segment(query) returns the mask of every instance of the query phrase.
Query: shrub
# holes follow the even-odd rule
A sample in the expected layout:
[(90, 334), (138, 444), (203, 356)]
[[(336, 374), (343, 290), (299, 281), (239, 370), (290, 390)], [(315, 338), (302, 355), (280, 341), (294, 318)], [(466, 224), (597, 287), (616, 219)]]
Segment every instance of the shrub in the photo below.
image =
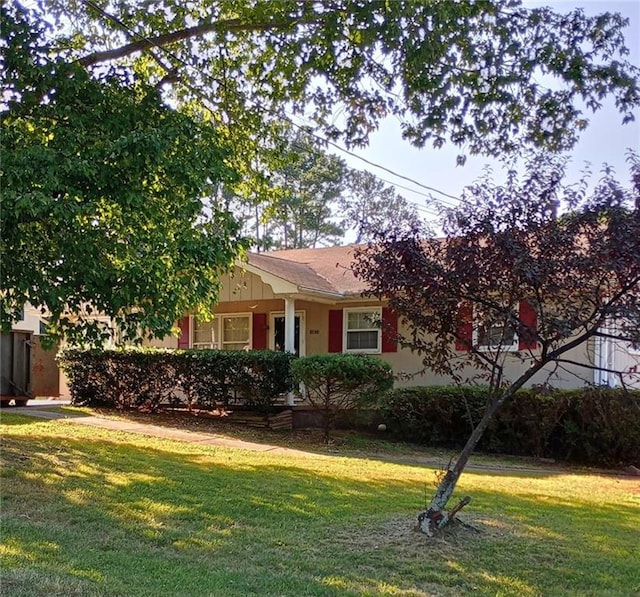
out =
[(235, 391), (247, 406), (266, 413), (273, 405), (274, 399), (293, 390), (293, 377), (291, 367), (296, 358), (292, 353), (265, 350), (263, 351), (242, 351), (237, 354), (234, 360)]
[(175, 370), (169, 354), (162, 355), (144, 350), (132, 351), (108, 351), (92, 350), (88, 351), (68, 350), (59, 355), (59, 361), (68, 378), (73, 403), (94, 406), (115, 406), (119, 408), (146, 407), (154, 410), (162, 400), (168, 400), (175, 383)]
[(588, 388), (582, 391), (569, 392), (570, 406), (562, 421), (563, 449), (562, 456), (573, 461), (606, 465), (627, 464), (640, 464), (640, 391), (625, 391), (621, 389), (610, 389)]
[(520, 390), (512, 400), (503, 405), (497, 416), (490, 423), (487, 432), (480, 445), (485, 451), (540, 457), (556, 458), (563, 440), (559, 433), (562, 421), (568, 411), (570, 400), (570, 393), (566, 391), (552, 391), (542, 388)]
[[(519, 391), (513, 399), (505, 404), (488, 427), (479, 445), (481, 450), (518, 455), (544, 457), (595, 465), (616, 465), (640, 462), (640, 391), (627, 391), (603, 388), (586, 388), (574, 390), (545, 390), (534, 388)], [(453, 448), (462, 448), (471, 432), (471, 424), (475, 425), (482, 415), (487, 399), (486, 389), (479, 387), (415, 387), (397, 389), (386, 395), (380, 406), (380, 413), (391, 430), (405, 440)]]
[(363, 355), (337, 354), (315, 355), (298, 359), (292, 363), (292, 372), (296, 382), (303, 385), (306, 398), (312, 406), (322, 412), (324, 425), (325, 441), (329, 439), (330, 430), (334, 428), (337, 412), (375, 404), (382, 395), (393, 387), (393, 376), (391, 366), (387, 363), (375, 358)]
[(380, 407), (381, 414), (387, 424), (389, 430), (410, 441), (454, 448), (461, 448), (481, 417), (487, 402), (487, 389), (479, 387), (458, 387), (442, 386), (422, 387), (398, 388), (386, 395)]
[(206, 350), (170, 351), (154, 349), (136, 349), (134, 350), (98, 351), (67, 350), (60, 355), (59, 362), (69, 379), (72, 401), (77, 404), (123, 408), (143, 407), (154, 410), (163, 402), (212, 409), (222, 406), (242, 405), (264, 412), (270, 410), (279, 397), (293, 390), (290, 363), (295, 358), (292, 354), (269, 351), (224, 351)]

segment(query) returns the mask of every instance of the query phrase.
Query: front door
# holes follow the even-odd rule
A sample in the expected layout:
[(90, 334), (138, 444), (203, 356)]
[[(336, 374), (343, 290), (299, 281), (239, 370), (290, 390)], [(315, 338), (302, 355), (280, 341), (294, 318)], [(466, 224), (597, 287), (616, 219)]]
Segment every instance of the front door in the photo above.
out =
[[(272, 314), (272, 325), (271, 344), (270, 348), (274, 350), (285, 351), (285, 318), (283, 314)], [(304, 356), (304, 340), (301, 347), (301, 337), (304, 339), (304, 332), (300, 333), (303, 326), (303, 318), (302, 314), (295, 314), (294, 336), (295, 356)]]

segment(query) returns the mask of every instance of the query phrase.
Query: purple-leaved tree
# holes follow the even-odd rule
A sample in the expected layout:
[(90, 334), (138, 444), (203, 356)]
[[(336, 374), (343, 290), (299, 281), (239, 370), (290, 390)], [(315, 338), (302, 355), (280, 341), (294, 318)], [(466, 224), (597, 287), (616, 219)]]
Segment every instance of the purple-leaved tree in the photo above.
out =
[[(565, 161), (543, 155), (529, 159), (524, 177), (510, 171), (505, 185), (497, 186), (487, 177), (467, 189), (459, 207), (449, 211), (443, 221), (444, 239), (429, 238), (420, 230), (383, 232), (357, 255), (356, 274), (368, 283), (372, 297), (386, 298), (405, 324), (400, 344), (422, 355), (424, 366), (464, 384), (481, 377), (490, 392), (486, 410), (456, 460), (450, 463), (427, 509), (418, 516), (421, 529), (428, 535), (445, 526), (469, 497), (447, 512), (447, 505), (469, 458), (494, 415), (527, 383), (552, 375), (558, 368), (584, 366), (572, 358), (572, 352), (601, 338), (627, 346), (640, 344), (640, 162), (635, 154), (628, 155), (633, 182), (629, 188), (622, 187), (606, 169), (590, 194), (586, 178), (573, 187), (563, 183)], [(624, 386), (632, 381), (633, 373), (617, 370), (606, 371)], [(596, 362), (583, 367), (592, 369), (606, 366)], [(505, 365), (516, 360), (519, 365), (506, 371)]]

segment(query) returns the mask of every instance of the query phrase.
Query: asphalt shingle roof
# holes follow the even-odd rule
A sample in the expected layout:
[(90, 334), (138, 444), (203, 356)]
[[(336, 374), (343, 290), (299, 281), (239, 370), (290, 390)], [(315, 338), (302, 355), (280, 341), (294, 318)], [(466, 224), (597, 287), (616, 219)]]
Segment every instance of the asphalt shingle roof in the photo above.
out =
[(350, 268), (354, 258), (354, 250), (360, 245), (347, 245), (334, 247), (310, 249), (296, 249), (249, 254), (249, 264), (307, 289), (344, 294), (359, 294), (365, 290), (365, 284), (356, 278)]

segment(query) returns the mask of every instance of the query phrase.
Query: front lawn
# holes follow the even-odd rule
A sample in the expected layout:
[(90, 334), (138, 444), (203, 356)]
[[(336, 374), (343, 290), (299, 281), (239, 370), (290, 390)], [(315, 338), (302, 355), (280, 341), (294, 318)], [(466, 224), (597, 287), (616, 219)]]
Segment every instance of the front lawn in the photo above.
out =
[(35, 596), (279, 596), (354, 595), (451, 596), (468, 595), (631, 595), (640, 591), (640, 482), (632, 479), (575, 472), (549, 475), (465, 473), (459, 491), (475, 498), (461, 516), (477, 530), (464, 527), (433, 541), (414, 531), (415, 518), (434, 482), (434, 470), (355, 457), (316, 455), (294, 457), (170, 441), (2, 413), (2, 594), (8, 597)]

